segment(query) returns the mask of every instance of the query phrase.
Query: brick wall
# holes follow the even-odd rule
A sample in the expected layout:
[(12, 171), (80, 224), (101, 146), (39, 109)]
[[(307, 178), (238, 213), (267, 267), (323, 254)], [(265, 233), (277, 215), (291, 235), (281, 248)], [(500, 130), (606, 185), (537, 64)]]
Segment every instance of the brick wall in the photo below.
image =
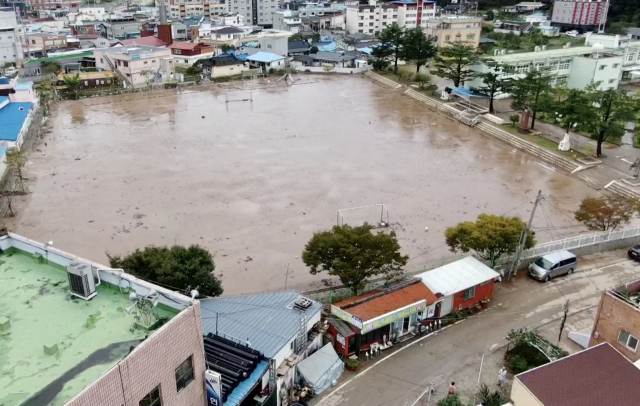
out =
[(494, 281), (492, 280), (487, 283), (483, 285), (477, 285), (475, 295), (474, 297), (466, 301), (464, 299), (464, 291), (456, 293), (454, 296), (453, 309), (460, 310), (472, 307), (478, 304), (483, 300), (492, 298), (494, 289)]
[[(176, 316), (136, 348), (133, 352), (104, 374), (100, 378), (69, 401), (65, 406), (92, 406), (99, 405), (122, 406), (137, 406), (140, 399), (160, 384), (163, 405), (202, 406), (205, 402), (204, 385), (203, 381), (205, 368), (200, 309), (200, 304), (196, 303)], [(190, 356), (193, 358), (194, 380), (178, 394), (176, 390), (175, 369)]]
[[(634, 336), (640, 339), (640, 310), (614, 297), (608, 292), (604, 292), (601, 299), (590, 340), (589, 347), (597, 345), (606, 341), (630, 360), (634, 362), (640, 359), (640, 347), (635, 353), (617, 341), (620, 330), (624, 330)], [(594, 338), (594, 332), (598, 332), (598, 338)]]

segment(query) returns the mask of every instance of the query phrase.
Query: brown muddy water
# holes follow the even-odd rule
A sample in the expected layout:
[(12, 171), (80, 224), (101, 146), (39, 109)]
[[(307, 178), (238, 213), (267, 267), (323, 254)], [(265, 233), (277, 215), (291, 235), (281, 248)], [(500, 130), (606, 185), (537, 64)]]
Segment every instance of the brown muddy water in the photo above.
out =
[[(404, 252), (411, 256), (410, 270), (452, 254), (443, 245), (445, 228), (484, 212), (529, 217), (532, 200), (539, 188), (548, 199), (536, 213), (534, 224), (541, 242), (583, 231), (567, 213), (576, 210), (582, 197), (598, 194), (583, 182), (469, 128), (434, 113), (409, 98), (357, 76), (334, 77), (303, 76), (291, 87), (271, 84), (269, 89), (188, 91), (151, 97), (138, 94), (61, 103), (49, 124), (52, 132), (44, 138), (40, 152), (31, 155), (28, 171), (32, 193), (17, 204), (19, 215), (10, 226), (18, 233), (40, 241), (52, 240), (57, 248), (106, 264), (105, 252), (124, 253), (149, 244), (200, 244), (215, 252), (217, 273), (222, 276), (226, 295), (283, 289), (289, 265), (288, 288), (320, 287), (326, 275), (311, 276), (301, 260), (297, 258), (314, 231), (327, 229), (337, 223), (337, 209), (385, 203)], [(347, 212), (346, 222), (376, 221), (380, 217), (377, 209)], [(252, 98), (253, 102), (224, 102)]]

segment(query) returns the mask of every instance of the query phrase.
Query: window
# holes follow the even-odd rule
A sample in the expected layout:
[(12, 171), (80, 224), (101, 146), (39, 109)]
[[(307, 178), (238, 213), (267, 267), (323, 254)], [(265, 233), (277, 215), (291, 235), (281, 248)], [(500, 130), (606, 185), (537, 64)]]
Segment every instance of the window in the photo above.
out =
[(127, 61), (123, 61), (123, 63), (124, 67), (128, 67), (128, 62)]
[(609, 79), (608, 83), (611, 84), (615, 82), (615, 79)]
[(475, 286), (472, 287), (464, 291), (464, 295), (463, 300), (466, 301), (471, 299), (475, 297), (476, 290)]
[(564, 61), (560, 61), (559, 64), (559, 69), (562, 70), (569, 69), (570, 67), (570, 60), (566, 60)]
[(85, 80), (84, 83), (85, 86), (88, 86), (88, 81)]
[(623, 330), (620, 330), (620, 332), (618, 338), (618, 342), (626, 347), (630, 350), (634, 352), (636, 351), (638, 344), (638, 339), (634, 336)]
[(535, 68), (538, 72), (540, 70), (544, 67), (544, 63), (543, 62), (539, 62), (535, 64)]
[(139, 402), (139, 406), (161, 406), (162, 404), (160, 393), (160, 388), (161, 387), (157, 386), (148, 394), (142, 399)]
[(551, 62), (549, 66), (550, 66), (550, 70), (553, 71), (558, 70), (559, 64), (559, 62), (555, 61), (557, 62)]
[(149, 62), (145, 61), (144, 60), (144, 64), (147, 64)]
[(616, 63), (611, 66), (615, 69), (619, 67), (619, 65), (620, 64)]
[(103, 63), (104, 63), (103, 58), (100, 58), (100, 62)]
[(567, 82), (568, 77), (566, 76), (559, 76), (558, 78), (557, 76), (556, 84), (562, 84)]
[(519, 73), (525, 73), (529, 72), (529, 65), (520, 65), (516, 67), (516, 72)]
[(445, 37), (445, 41), (448, 41), (446, 42), (450, 41), (451, 36), (450, 35), (446, 35)]
[(629, 53), (626, 58), (626, 62), (632, 62), (635, 58), (635, 53)]
[(359, 27), (363, 27), (363, 23), (359, 23)]
[(194, 376), (192, 362), (192, 357), (190, 356), (176, 369), (175, 374), (177, 389), (178, 392), (187, 387), (190, 382), (194, 380)]
[(599, 70), (603, 70), (607, 68), (607, 65), (600, 65), (599, 68)]
[(466, 40), (474, 40), (475, 38), (475, 34), (467, 34), (466, 38), (468, 39)]

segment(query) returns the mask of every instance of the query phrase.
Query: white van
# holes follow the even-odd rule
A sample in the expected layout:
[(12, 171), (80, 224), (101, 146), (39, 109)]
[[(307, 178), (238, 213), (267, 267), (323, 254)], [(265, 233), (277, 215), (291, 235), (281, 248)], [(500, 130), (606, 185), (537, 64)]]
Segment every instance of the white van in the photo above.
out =
[(575, 255), (568, 251), (558, 251), (553, 253), (547, 254), (537, 259), (534, 263), (529, 266), (529, 274), (534, 278), (545, 282), (555, 277), (566, 274), (571, 274), (577, 269), (577, 259)]

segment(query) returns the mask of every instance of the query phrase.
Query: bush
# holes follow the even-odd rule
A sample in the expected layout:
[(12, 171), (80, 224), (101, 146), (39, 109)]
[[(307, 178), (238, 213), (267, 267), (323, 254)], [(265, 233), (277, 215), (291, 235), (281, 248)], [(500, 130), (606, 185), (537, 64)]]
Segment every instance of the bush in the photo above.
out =
[(379, 60), (375, 60), (372, 64), (374, 70), (379, 71), (383, 71), (388, 68), (389, 64), (390, 64), (389, 61), (380, 59)]
[(515, 124), (520, 120), (520, 116), (517, 114), (509, 116), (509, 119), (512, 124), (512, 127), (515, 127)]
[(507, 398), (498, 390), (494, 390), (490, 389), (487, 385), (483, 383), (480, 389), (477, 394), (477, 398), (481, 401), (479, 402), (484, 406), (501, 406), (507, 402)]
[(359, 365), (359, 359), (355, 359), (347, 358), (343, 360), (346, 366), (352, 368), (357, 368)]
[(510, 367), (514, 375), (515, 374), (519, 374), (519, 373), (527, 371), (529, 368), (529, 366), (526, 360), (523, 356), (519, 355), (515, 355), (511, 360), (510, 363)]
[(275, 69), (274, 68), (270, 68), (268, 72), (269, 74), (273, 74), (275, 73)]
[(451, 394), (453, 395), (449, 395), (445, 398), (444, 398), (437, 402), (437, 406), (464, 406), (461, 400), (460, 399), (458, 394)]

